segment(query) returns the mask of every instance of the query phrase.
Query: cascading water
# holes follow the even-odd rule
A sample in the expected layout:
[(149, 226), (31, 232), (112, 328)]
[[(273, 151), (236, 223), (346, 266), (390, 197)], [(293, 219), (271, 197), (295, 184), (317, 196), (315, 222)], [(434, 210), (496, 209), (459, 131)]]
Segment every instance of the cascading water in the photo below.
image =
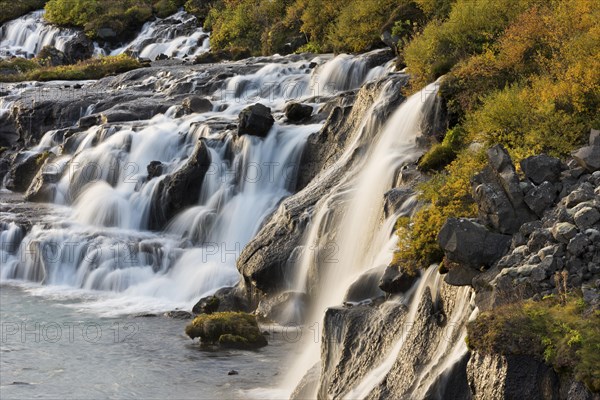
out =
[[(334, 242), (336, 249), (336, 257), (314, 266), (315, 257), (302, 257), (299, 267), (297, 288), (304, 287), (309, 270), (316, 268), (319, 272), (319, 287), (311, 293), (314, 298), (308, 320), (314, 322), (321, 321), (325, 309), (342, 303), (348, 287), (363, 272), (375, 267), (375, 262), (390, 262), (393, 250), (386, 247), (386, 257), (382, 257), (381, 250), (390, 240), (391, 227), (396, 219), (393, 215), (387, 223), (381, 224), (382, 200), (386, 191), (392, 188), (396, 172), (403, 164), (414, 162), (422, 152), (416, 142), (428, 111), (434, 104), (437, 91), (437, 82), (407, 99), (387, 121), (379, 135), (371, 131), (378, 126), (368, 126), (375, 121), (366, 121), (362, 128), (366, 135), (375, 136), (375, 143), (368, 149), (361, 162), (356, 163), (352, 170), (345, 174), (344, 178), (318, 205), (308, 229), (305, 247), (316, 246), (321, 249)], [(320, 348), (318, 343), (310, 340), (304, 342), (303, 354), (298, 358), (287, 379), (286, 386), (292, 390), (302, 377), (319, 360)], [(358, 138), (339, 162), (343, 164), (361, 142)], [(337, 211), (342, 210), (337, 219), (328, 215), (334, 205)], [(326, 237), (321, 236), (323, 232), (331, 233)]]
[(131, 42), (111, 51), (110, 55), (116, 55), (127, 51), (139, 57), (146, 58), (153, 60), (162, 53), (168, 57), (183, 58), (187, 56), (193, 57), (209, 50), (209, 34), (199, 27), (196, 17), (181, 11), (167, 18), (145, 23), (137, 37)]
[[(122, 293), (131, 303), (131, 308), (120, 306), (119, 312), (190, 307), (193, 301), (222, 287), (234, 285), (240, 279), (235, 264), (236, 256), (258, 230), (263, 220), (283, 198), (293, 193), (298, 163), (308, 135), (319, 130), (323, 123), (294, 125), (277, 122), (265, 139), (246, 135), (238, 137), (221, 128), (236, 121), (239, 110), (258, 101), (271, 106), (277, 117), (289, 98), (315, 97), (308, 83), (347, 88), (343, 80), (351, 80), (353, 85), (364, 80), (369, 72), (362, 70), (351, 76), (318, 75), (321, 68), (327, 70), (327, 63), (312, 71), (305, 61), (282, 64), (268, 64), (254, 74), (230, 78), (223, 91), (217, 91), (210, 97), (220, 110), (178, 117), (171, 111), (146, 121), (108, 126), (94, 126), (70, 138), (69, 152), (61, 146), (62, 137), (51, 130), (31, 152), (33, 157), (47, 150), (58, 155), (48, 167), (60, 178), (53, 184), (54, 200), (62, 214), (48, 216), (42, 227), (34, 226), (25, 238), (13, 238), (4, 257), (11, 261), (2, 265), (1, 278), (29, 280), (45, 284)], [(175, 216), (162, 232), (149, 231), (152, 198), (163, 180), (183, 168), (201, 138), (210, 152), (211, 165), (203, 180), (196, 183), (199, 201)], [(145, 168), (151, 162), (161, 162), (162, 175), (149, 178)], [(257, 97), (251, 88), (267, 86), (272, 81), (268, 95)], [(291, 94), (282, 88), (293, 88)], [(340, 63), (339, 58), (328, 62)]]
[(77, 35), (77, 31), (73, 29), (61, 28), (46, 23), (43, 18), (44, 14), (44, 10), (38, 10), (8, 22), (0, 28), (0, 58), (7, 57), (17, 56), (30, 58), (35, 56), (44, 46), (53, 46), (62, 51), (65, 51), (65, 44), (71, 40)]

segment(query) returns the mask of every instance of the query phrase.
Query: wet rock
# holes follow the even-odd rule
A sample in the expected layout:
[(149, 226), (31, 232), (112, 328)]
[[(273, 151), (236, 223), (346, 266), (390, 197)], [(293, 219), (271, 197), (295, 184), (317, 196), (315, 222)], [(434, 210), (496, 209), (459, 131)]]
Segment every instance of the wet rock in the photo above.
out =
[(169, 318), (183, 320), (190, 319), (193, 317), (192, 313), (186, 311), (180, 310), (173, 310), (175, 311), (170, 311), (165, 313), (164, 315)]
[(210, 167), (211, 159), (208, 149), (204, 142), (204, 139), (200, 139), (197, 143), (193, 152), (185, 164), (179, 169), (161, 180), (155, 190), (151, 201), (150, 212), (151, 217), (150, 222), (151, 229), (160, 229), (174, 216), (185, 207), (195, 204), (198, 200), (200, 193), (200, 187), (206, 173)]
[(256, 311), (257, 317), (262, 318), (266, 320), (275, 322), (282, 326), (289, 325), (299, 325), (304, 322), (305, 313), (309, 300), (309, 296), (301, 292), (287, 291), (276, 296), (264, 299), (260, 302)]
[(239, 375), (238, 371), (234, 370), (230, 370), (228, 373), (229, 376)]
[(163, 171), (163, 166), (162, 162), (158, 161), (152, 161), (147, 165), (148, 180), (150, 180), (154, 178), (162, 175)]
[(64, 45), (64, 54), (68, 63), (73, 64), (78, 62), (84, 60), (88, 59), (92, 57), (94, 52), (94, 45), (92, 41), (82, 32), (78, 32), (73, 38), (67, 41)]
[(52, 46), (44, 46), (39, 52), (37, 57), (47, 66), (54, 67), (63, 65), (67, 63), (66, 55), (63, 52)]
[(395, 188), (390, 190), (384, 194), (384, 217), (386, 219), (397, 212), (402, 206), (414, 193), (413, 189), (407, 188)]
[(202, 97), (196, 96), (191, 96), (187, 98), (182, 102), (182, 107), (187, 111), (191, 113), (202, 113), (209, 112), (213, 110), (213, 105), (210, 100)]
[(89, 128), (89, 127), (101, 124), (101, 119), (100, 115), (88, 115), (90, 116), (85, 116), (79, 119), (78, 124), (79, 128)]
[(249, 312), (252, 307), (250, 306), (247, 294), (240, 285), (235, 287), (228, 287), (219, 289), (214, 295), (202, 298), (195, 304), (192, 310), (193, 314), (211, 314), (216, 312), (233, 311), (238, 311)]
[(261, 137), (265, 137), (269, 132), (275, 121), (271, 113), (271, 109), (259, 103), (258, 103), (244, 109), (239, 115), (239, 120), (238, 135), (242, 135), (247, 134)]
[(418, 278), (415, 273), (414, 275), (402, 270), (398, 267), (389, 265), (385, 270), (379, 281), (379, 288), (384, 292), (393, 294), (400, 293), (406, 293), (411, 288)]
[(303, 400), (315, 398), (317, 386), (318, 386), (321, 372), (320, 363), (317, 363), (311, 367), (298, 384), (290, 396), (290, 400)]
[(168, 60), (170, 57), (163, 53), (159, 53), (155, 58), (155, 61)]
[(532, 156), (520, 161), (521, 168), (527, 178), (536, 185), (540, 185), (544, 182), (554, 183), (559, 181), (562, 170), (562, 163), (559, 159), (543, 154), (540, 155)]
[(291, 102), (286, 105), (284, 112), (288, 120), (292, 122), (299, 122), (307, 119), (311, 117), (313, 111), (313, 107), (308, 105), (303, 104), (294, 102)]
[(56, 185), (60, 179), (61, 174), (62, 172), (54, 161), (53, 155), (48, 157), (44, 164), (37, 173), (25, 194), (25, 200), (35, 202), (51, 202), (54, 198)]
[(17, 192), (25, 192), (30, 185), (39, 169), (49, 156), (49, 152), (39, 153), (22, 152), (14, 155), (11, 162), (11, 167), (7, 175), (5, 183), (7, 189)]
[(349, 287), (344, 296), (344, 302), (357, 303), (366, 300), (370, 300), (383, 297), (385, 293), (379, 288), (379, 283), (386, 267), (383, 265), (371, 269), (360, 275)]
[(438, 234), (438, 242), (444, 251), (448, 260), (462, 265), (476, 269), (486, 266), (490, 266), (504, 255), (508, 249), (511, 240), (511, 236), (491, 232), (482, 225), (473, 221), (466, 219), (449, 218), (446, 222)]

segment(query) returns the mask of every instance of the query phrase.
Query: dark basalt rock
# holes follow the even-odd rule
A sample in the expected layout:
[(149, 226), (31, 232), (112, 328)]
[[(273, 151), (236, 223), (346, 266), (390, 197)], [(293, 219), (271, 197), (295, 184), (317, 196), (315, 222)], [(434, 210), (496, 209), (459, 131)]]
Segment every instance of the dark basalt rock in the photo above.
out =
[(446, 222), (438, 234), (438, 242), (444, 251), (447, 259), (458, 264), (476, 269), (483, 267), (489, 267), (504, 255), (508, 249), (511, 241), (511, 236), (491, 232), (482, 225), (471, 220), (463, 219), (449, 218)]
[(540, 154), (542, 155), (532, 156), (520, 161), (521, 168), (527, 178), (536, 185), (539, 185), (546, 181), (553, 183), (558, 182), (563, 168), (562, 162), (558, 159), (544, 154)]
[(93, 42), (82, 32), (78, 32), (74, 38), (65, 43), (64, 50), (64, 54), (68, 63), (73, 64), (83, 60), (89, 59), (93, 56), (94, 48)]
[(344, 302), (355, 303), (361, 302), (367, 300), (372, 300), (384, 296), (385, 293), (379, 288), (379, 283), (385, 270), (385, 265), (370, 269), (357, 278), (349, 287), (344, 297)]
[(289, 291), (280, 294), (276, 296), (265, 299), (260, 302), (256, 311), (257, 317), (270, 321), (276, 322), (283, 326), (291, 324), (296, 325), (303, 323), (307, 306), (310, 299), (306, 293)]
[(202, 138), (201, 138), (196, 145), (191, 155), (185, 164), (179, 169), (161, 180), (155, 190), (151, 201), (150, 212), (150, 225), (151, 229), (160, 229), (174, 216), (184, 208), (195, 204), (198, 200), (203, 179), (211, 164), (211, 159), (209, 151)]
[(200, 299), (193, 307), (192, 312), (197, 315), (200, 314), (211, 314), (215, 312), (234, 311), (238, 311), (249, 312), (252, 308), (249, 301), (249, 297), (242, 286), (239, 285), (235, 287), (228, 287), (219, 289), (214, 295)]
[(271, 113), (271, 109), (259, 103), (258, 103), (244, 109), (239, 115), (238, 135), (242, 135), (246, 134), (261, 137), (265, 137), (269, 132), (275, 121)]
[(11, 167), (6, 178), (6, 188), (12, 191), (19, 192), (24, 192), (28, 189), (36, 174), (48, 157), (50, 153), (38, 153), (22, 152), (14, 155), (11, 161)]
[(148, 180), (150, 180), (163, 174), (163, 169), (164, 167), (161, 161), (152, 161), (147, 165)]
[(63, 52), (52, 46), (44, 46), (39, 52), (37, 57), (43, 60), (44, 65), (48, 66), (53, 67), (64, 65), (68, 62), (65, 54)]
[(37, 173), (25, 194), (25, 200), (35, 202), (51, 202), (54, 198), (56, 185), (60, 179), (62, 171), (60, 171), (57, 164), (53, 163), (54, 155), (50, 155), (46, 160), (44, 164)]
[(590, 146), (584, 147), (576, 151), (572, 154), (573, 158), (579, 163), (579, 165), (589, 172), (594, 172), (600, 170), (600, 145)]
[(196, 96), (191, 96), (183, 100), (182, 105), (183, 109), (191, 113), (203, 113), (208, 112), (213, 110), (213, 105), (210, 100), (202, 97)]
[(294, 102), (290, 102), (292, 103), (287, 104), (284, 111), (286, 116), (289, 121), (294, 122), (299, 122), (307, 119), (311, 117), (313, 111), (313, 107), (311, 106)]
[(393, 294), (404, 293), (408, 291), (417, 280), (418, 276), (415, 274), (410, 274), (407, 272), (402, 270), (398, 267), (389, 265), (386, 269), (379, 282), (379, 287), (382, 291)]
[(523, 223), (538, 219), (535, 215), (526, 205), (518, 176), (508, 152), (500, 145), (496, 145), (488, 150), (488, 158), (489, 164), (484, 171), (473, 178), (474, 198), (478, 205), (480, 219), (491, 228), (502, 233), (516, 233)]

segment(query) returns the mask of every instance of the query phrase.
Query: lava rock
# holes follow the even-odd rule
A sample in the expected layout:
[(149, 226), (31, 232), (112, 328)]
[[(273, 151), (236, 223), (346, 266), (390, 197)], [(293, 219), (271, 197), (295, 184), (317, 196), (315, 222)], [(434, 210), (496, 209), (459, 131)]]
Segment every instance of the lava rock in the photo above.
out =
[(150, 180), (154, 178), (162, 175), (164, 165), (159, 161), (152, 161), (147, 165), (148, 180)]
[(600, 219), (600, 212), (595, 208), (589, 207), (585, 207), (575, 213), (574, 218), (575, 223), (579, 229), (584, 230), (590, 228), (597, 223)]
[(271, 113), (271, 109), (259, 103), (258, 103), (244, 109), (239, 115), (239, 120), (238, 135), (248, 134), (260, 137), (266, 137), (275, 121)]
[(287, 104), (284, 111), (286, 116), (289, 121), (295, 122), (299, 122), (307, 119), (311, 116), (313, 111), (313, 107), (311, 106), (294, 102), (290, 102), (292, 103)]
[(299, 325), (304, 322), (305, 312), (310, 298), (307, 294), (300, 292), (288, 291), (273, 297), (268, 298), (261, 301), (258, 306), (256, 312), (257, 317), (267, 320), (275, 322), (283, 326), (290, 325)]
[(438, 242), (445, 253), (448, 260), (462, 265), (478, 269), (484, 266), (490, 266), (503, 256), (509, 248), (511, 236), (491, 232), (482, 225), (471, 220), (463, 219), (449, 218), (440, 231), (438, 235)]
[(191, 96), (187, 98), (182, 102), (182, 107), (187, 111), (194, 113), (202, 113), (209, 112), (213, 110), (213, 105), (210, 100), (202, 97), (196, 96)]
[(557, 195), (556, 187), (552, 183), (545, 181), (538, 186), (535, 187), (525, 195), (524, 200), (527, 205), (538, 217), (542, 217), (545, 211), (553, 205)]
[(572, 154), (573, 158), (578, 162), (580, 166), (590, 172), (594, 172), (600, 170), (600, 145), (590, 146), (584, 147), (576, 151)]
[(151, 229), (160, 229), (174, 216), (181, 210), (186, 207), (194, 204), (198, 201), (200, 194), (200, 188), (205, 175), (209, 169), (211, 162), (211, 157), (203, 138), (201, 138), (197, 143), (193, 153), (182, 167), (173, 173), (167, 176), (159, 182), (151, 200), (150, 213), (150, 225)]
[(562, 170), (562, 163), (559, 159), (543, 154), (542, 155), (532, 156), (520, 161), (521, 168), (527, 178), (536, 185), (539, 185), (546, 181), (554, 183), (559, 181)]
[(400, 293), (406, 293), (411, 288), (418, 278), (415, 274), (410, 274), (405, 271), (401, 271), (400, 268), (390, 265), (385, 270), (379, 282), (379, 288), (384, 292), (393, 294)]

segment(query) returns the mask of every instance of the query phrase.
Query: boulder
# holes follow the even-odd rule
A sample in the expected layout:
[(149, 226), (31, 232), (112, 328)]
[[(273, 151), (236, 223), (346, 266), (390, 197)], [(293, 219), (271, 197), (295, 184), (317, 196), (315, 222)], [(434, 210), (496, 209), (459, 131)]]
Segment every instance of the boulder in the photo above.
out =
[(64, 53), (56, 48), (52, 46), (44, 46), (40, 51), (37, 56), (42, 61), (44, 65), (48, 66), (53, 67), (59, 66), (67, 64), (67, 59)]
[(203, 345), (218, 345), (226, 348), (249, 349), (254, 349), (266, 346), (267, 341), (261, 332), (255, 317), (249, 314), (240, 312), (220, 312), (211, 314), (202, 314), (198, 316), (185, 328), (185, 332), (191, 339), (200, 338)]
[(574, 216), (574, 221), (578, 228), (582, 230), (585, 230), (592, 227), (594, 225), (600, 220), (600, 212), (596, 208), (590, 207), (584, 207), (576, 212)]
[(474, 198), (478, 205), (479, 217), (486, 225), (501, 233), (516, 233), (522, 224), (537, 219), (534, 213), (527, 207), (516, 170), (508, 153), (500, 144), (488, 149), (488, 157), (489, 165), (479, 174), (473, 178)]
[(162, 175), (164, 166), (161, 161), (151, 161), (147, 166), (148, 180), (150, 180), (154, 178)]
[(260, 302), (255, 313), (258, 317), (266, 320), (275, 322), (282, 326), (289, 325), (299, 325), (303, 323), (309, 299), (307, 294), (301, 292), (287, 291), (276, 296), (264, 299)]
[(237, 286), (235, 287), (227, 287), (219, 289), (214, 295), (205, 297), (199, 300), (192, 309), (193, 314), (211, 314), (216, 312), (237, 311), (249, 312), (251, 308), (249, 303), (247, 294), (244, 292), (242, 287)]
[(562, 170), (562, 163), (559, 159), (543, 154), (540, 155), (532, 156), (520, 161), (521, 168), (527, 178), (536, 185), (539, 185), (546, 181), (553, 183), (555, 183), (559, 181)]
[(175, 311), (170, 311), (165, 313), (164, 316), (169, 318), (183, 320), (190, 319), (194, 316), (189, 312), (181, 310), (173, 310)]
[(184, 208), (197, 203), (200, 195), (200, 188), (211, 163), (211, 157), (203, 138), (201, 138), (197, 143), (192, 153), (185, 164), (176, 171), (162, 179), (156, 187), (151, 201), (150, 210), (150, 229), (160, 229), (176, 214)]
[(299, 122), (307, 119), (311, 117), (313, 111), (313, 107), (308, 105), (302, 104), (296, 102), (292, 102), (287, 104), (284, 111), (286, 116), (289, 121), (294, 122)]
[(578, 232), (576, 226), (568, 222), (561, 222), (557, 224), (552, 228), (552, 234), (555, 239), (560, 242), (565, 243), (569, 243), (570, 240), (575, 237)]
[(592, 146), (587, 146), (580, 149), (576, 151), (572, 154), (573, 158), (577, 161), (579, 165), (589, 172), (594, 172), (600, 170), (600, 145), (596, 145)]
[(445, 253), (447, 259), (452, 262), (476, 269), (483, 267), (489, 267), (504, 255), (508, 249), (511, 241), (511, 236), (491, 232), (482, 225), (471, 220), (463, 219), (449, 218), (440, 231), (438, 235), (438, 242)]
[(590, 133), (589, 144), (591, 146), (600, 146), (600, 130), (595, 129), (591, 129)]
[(56, 185), (60, 179), (62, 171), (60, 169), (58, 165), (53, 162), (54, 158), (52, 154), (46, 160), (44, 164), (37, 173), (25, 194), (25, 200), (33, 202), (51, 202), (54, 198)]
[(473, 284), (473, 280), (476, 276), (481, 275), (479, 271), (470, 267), (459, 264), (453, 264), (453, 267), (448, 270), (444, 277), (444, 281), (448, 284), (454, 286), (470, 286)]
[(271, 113), (271, 109), (259, 103), (258, 103), (244, 109), (239, 115), (239, 120), (238, 135), (242, 135), (246, 134), (261, 137), (266, 137), (275, 121)]
[(527, 205), (537, 216), (541, 218), (546, 210), (552, 206), (558, 194), (555, 185), (546, 180), (538, 186), (528, 191), (524, 198), (524, 200)]
[(187, 111), (191, 113), (202, 113), (209, 112), (213, 110), (213, 105), (210, 100), (199, 96), (191, 96), (187, 98), (182, 102), (182, 107)]
[(93, 43), (83, 32), (79, 32), (77, 35), (64, 44), (64, 54), (68, 63), (71, 64), (77, 63), (79, 61), (85, 60), (91, 58), (94, 52), (94, 47)]
[(5, 183), (6, 188), (12, 191), (19, 192), (25, 192), (29, 187), (40, 168), (49, 156), (48, 152), (39, 153), (21, 152), (14, 155), (11, 161), (11, 167), (7, 175)]
[(418, 278), (417, 274), (411, 274), (395, 266), (390, 265), (385, 270), (379, 281), (379, 288), (384, 292), (393, 294), (400, 293), (406, 293), (411, 288)]
[(371, 269), (360, 275), (348, 288), (344, 297), (344, 302), (357, 303), (366, 300), (370, 300), (384, 296), (384, 292), (379, 287), (379, 283), (386, 267), (383, 265)]

